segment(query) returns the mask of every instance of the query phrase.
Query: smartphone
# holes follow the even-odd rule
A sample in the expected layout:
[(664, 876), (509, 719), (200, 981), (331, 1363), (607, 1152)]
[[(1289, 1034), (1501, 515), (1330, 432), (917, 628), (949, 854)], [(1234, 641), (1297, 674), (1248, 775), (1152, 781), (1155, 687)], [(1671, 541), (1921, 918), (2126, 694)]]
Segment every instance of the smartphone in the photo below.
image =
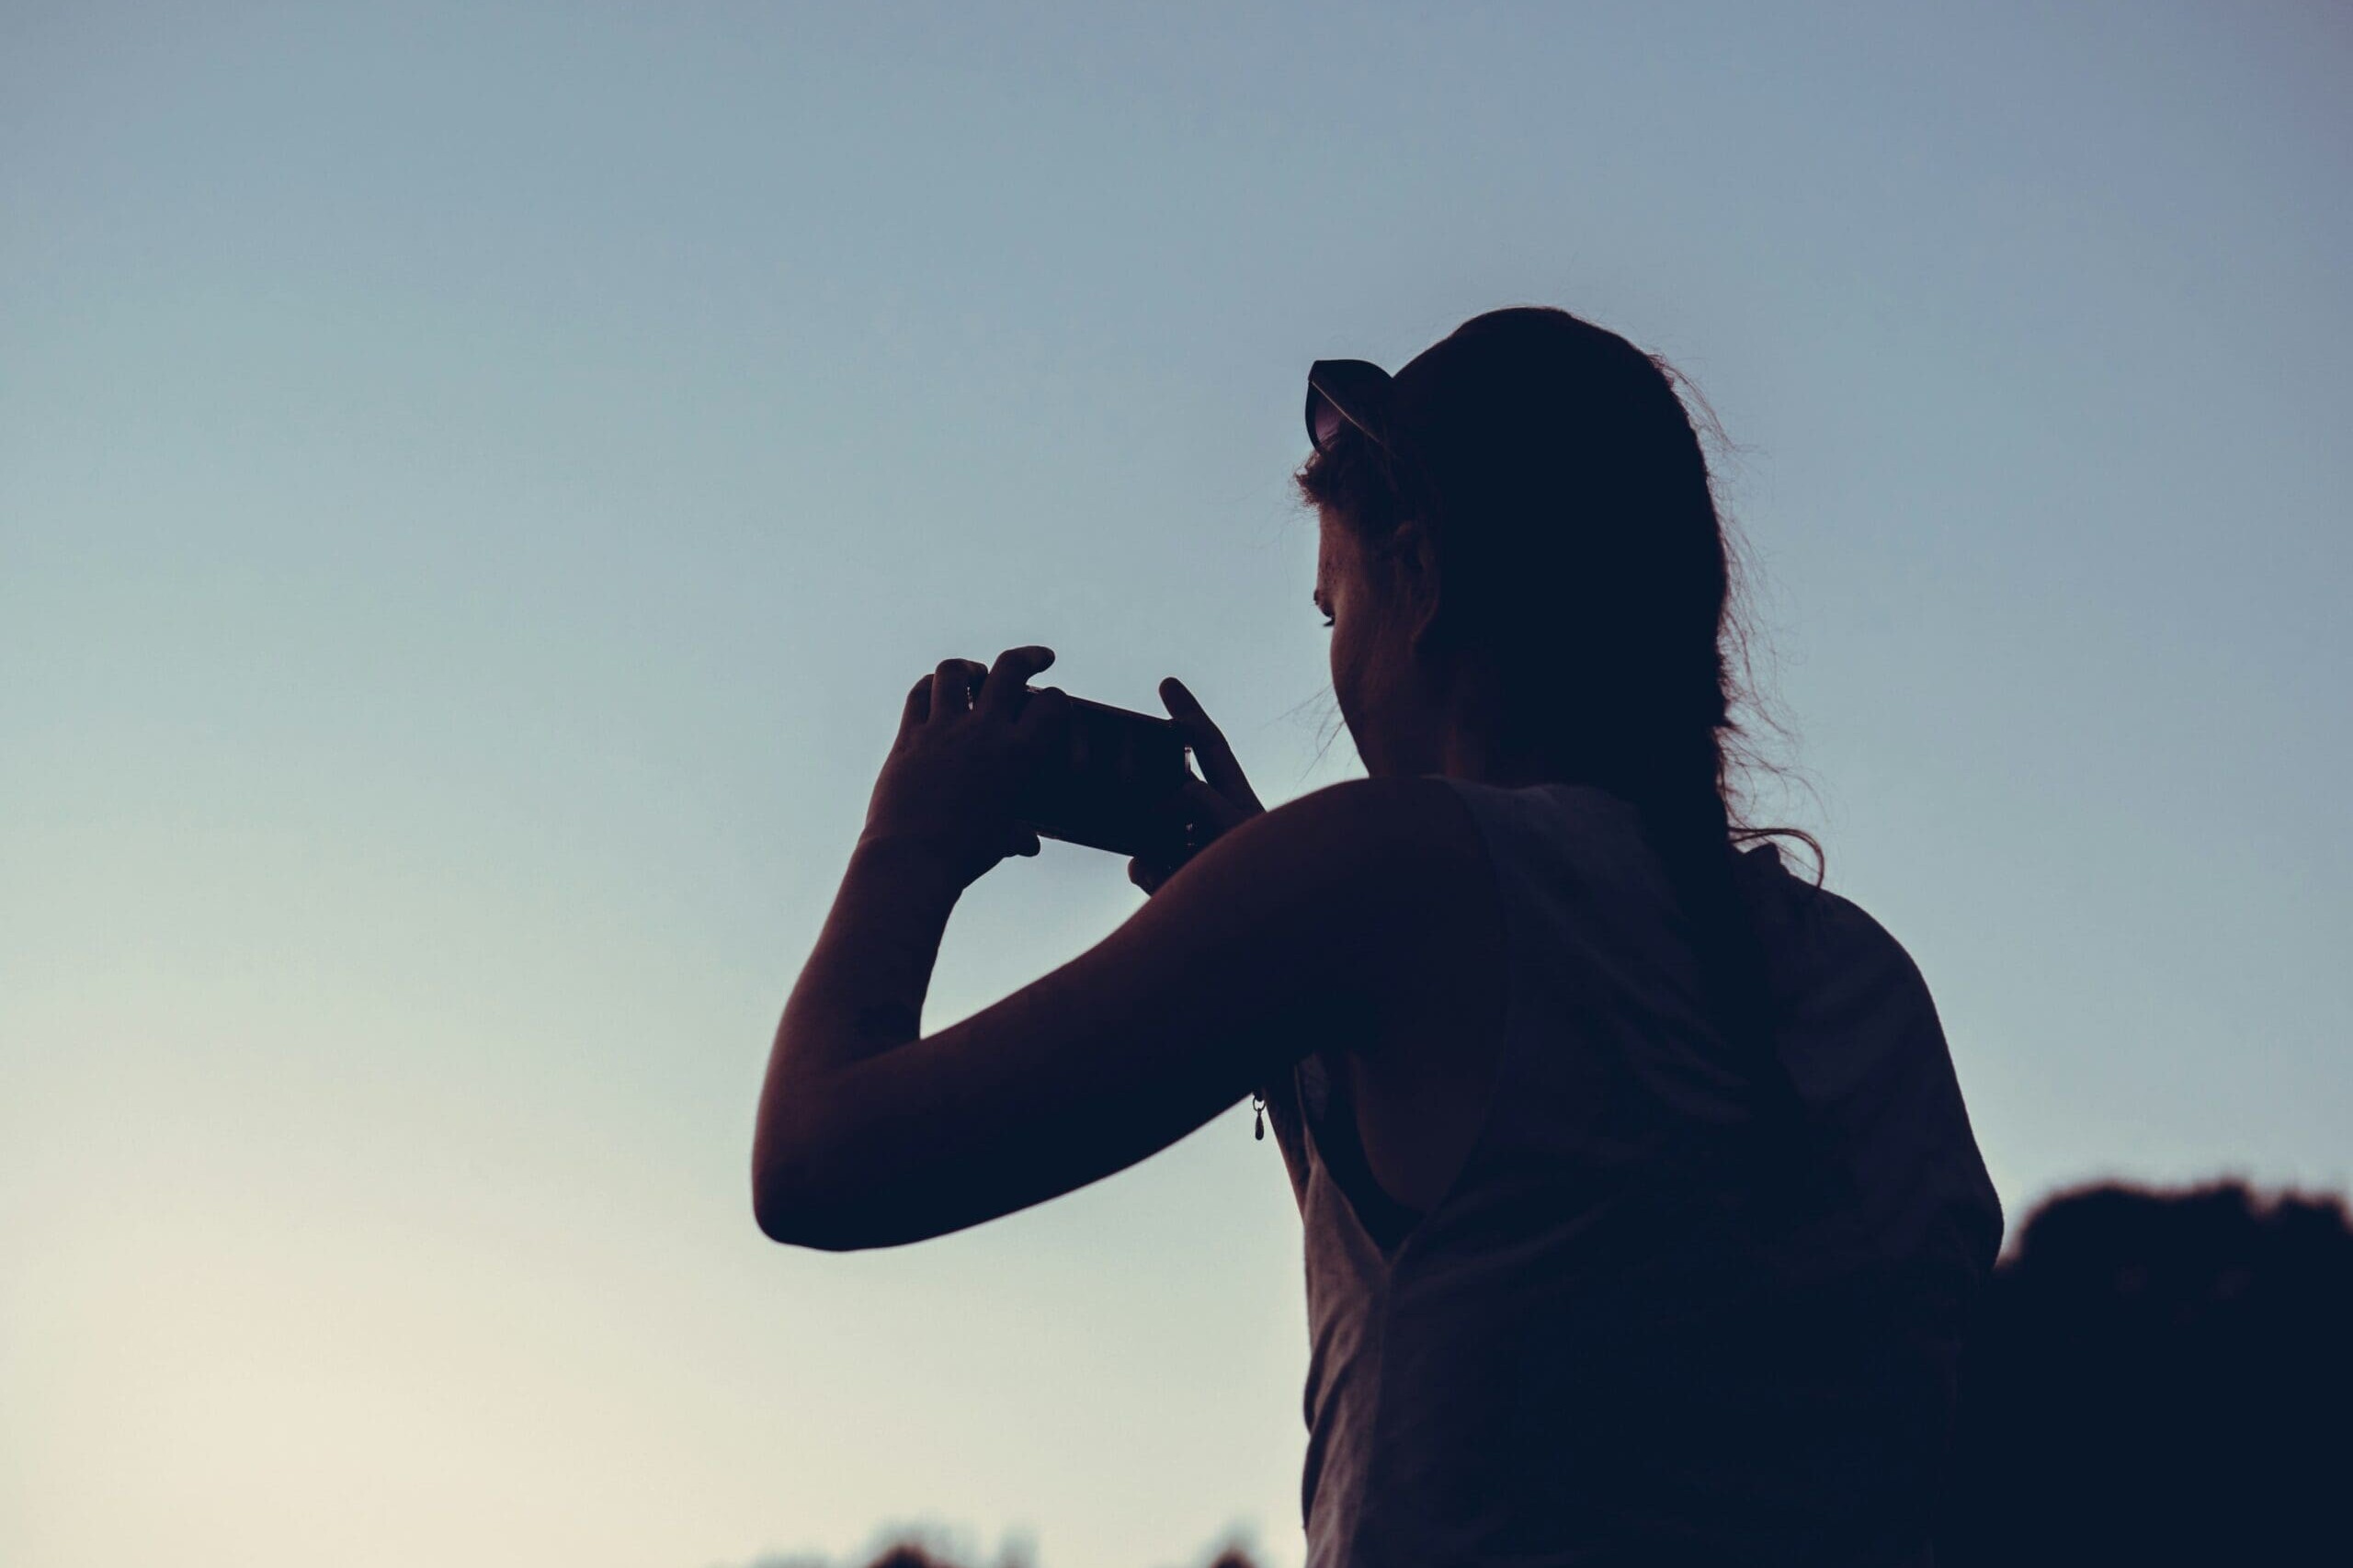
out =
[(1185, 840), (1187, 810), (1178, 793), (1191, 776), (1183, 732), (1172, 720), (1069, 697), (1070, 722), (1066, 751), (1027, 782), (1016, 802), (1018, 818), (1039, 835), (1132, 857), (1169, 856), (1180, 851)]

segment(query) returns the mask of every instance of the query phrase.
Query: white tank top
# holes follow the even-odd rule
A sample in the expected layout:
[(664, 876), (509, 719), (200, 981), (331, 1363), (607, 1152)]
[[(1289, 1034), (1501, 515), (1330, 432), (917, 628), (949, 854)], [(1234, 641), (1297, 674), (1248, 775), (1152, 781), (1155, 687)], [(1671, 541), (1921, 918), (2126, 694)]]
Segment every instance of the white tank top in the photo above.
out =
[(1901, 946), (1859, 908), (1788, 874), (1769, 846), (1741, 855), (1736, 873), (1766, 946), (1785, 1115), (1759, 1110), (1758, 1071), (1705, 1019), (1698, 963), (1665, 876), (1629, 803), (1589, 786), (1500, 788), (1453, 779), (1495, 869), (1507, 948), (1504, 1040), (1484, 1125), (1448, 1196), (1418, 1221), (1385, 1198), (1366, 1170), (1336, 1046), (1307, 1056), (1268, 1093), (1268, 1113), (1302, 1206), (1312, 1343), (1302, 1501), (1311, 1568), (1465, 1568), (1688, 1562), (1926, 1563), (1965, 1313), (1998, 1248), (2002, 1224), (1926, 985)]

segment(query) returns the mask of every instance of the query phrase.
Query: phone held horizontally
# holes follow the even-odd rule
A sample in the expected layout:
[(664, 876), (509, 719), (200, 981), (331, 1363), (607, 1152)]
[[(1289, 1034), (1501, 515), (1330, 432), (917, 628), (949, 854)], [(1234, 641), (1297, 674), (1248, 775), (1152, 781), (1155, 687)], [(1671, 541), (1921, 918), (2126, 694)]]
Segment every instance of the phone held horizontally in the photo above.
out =
[(1040, 835), (1133, 857), (1169, 855), (1182, 850), (1188, 824), (1179, 792), (1190, 778), (1183, 731), (1171, 720), (1069, 697), (1070, 721), (1066, 753), (1029, 781), (1016, 805), (1021, 822)]

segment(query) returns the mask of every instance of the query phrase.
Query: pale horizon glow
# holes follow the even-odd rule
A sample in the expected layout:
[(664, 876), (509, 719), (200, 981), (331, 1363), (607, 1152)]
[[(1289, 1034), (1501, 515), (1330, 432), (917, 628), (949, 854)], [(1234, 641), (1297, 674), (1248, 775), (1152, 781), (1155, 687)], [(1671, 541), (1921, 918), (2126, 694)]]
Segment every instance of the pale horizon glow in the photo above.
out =
[[(1236, 1529), (1295, 1568), (1304, 1338), (1296, 1220), (1276, 1154), (1239, 1108), (1158, 1159), (1070, 1199), (930, 1245), (847, 1258), (774, 1248), (750, 1221), (746, 1144), (767, 1034), (831, 892), (905, 684), (941, 657), (1045, 642), (1069, 689), (1137, 708), (1178, 673), (1221, 717), (1270, 801), (1357, 771), (1329, 710), (1312, 533), (1290, 492), (1305, 366), (1327, 356), (1399, 363), (1471, 312), (1515, 301), (1562, 303), (1667, 355), (1705, 394), (1734, 444), (1720, 477), (1754, 562), (1768, 681), (1802, 788), (1763, 803), (1826, 840), (1831, 881), (1906, 943), (1932, 986), (2007, 1209), (2097, 1177), (2347, 1185), (2347, 628), (2353, 21), (2328, 6), (2050, 8), (1197, 6), (1117, 17), (1094, 7), (184, 7), (42, 3), (0, 22), (0, 1524), (10, 1568), (464, 1564), (733, 1568), (778, 1553), (849, 1554), (900, 1519), (1034, 1545), (1041, 1568), (1186, 1563)], [(949, 929), (928, 1020), (979, 1007), (1099, 937), (1138, 902), (1109, 858), (1053, 846), (977, 887)]]

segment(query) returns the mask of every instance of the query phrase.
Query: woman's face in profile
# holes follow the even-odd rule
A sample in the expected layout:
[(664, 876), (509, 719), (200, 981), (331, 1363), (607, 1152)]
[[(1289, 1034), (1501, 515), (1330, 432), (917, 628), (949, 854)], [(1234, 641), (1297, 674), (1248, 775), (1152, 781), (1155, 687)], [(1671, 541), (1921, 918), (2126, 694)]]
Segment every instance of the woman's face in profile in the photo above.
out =
[(1422, 743), (1434, 731), (1420, 684), (1415, 680), (1403, 616), (1392, 602), (1392, 585), (1377, 562), (1368, 562), (1353, 529), (1326, 507), (1319, 511), (1320, 533), (1315, 603), (1331, 621), (1329, 657), (1333, 688), (1346, 723), (1369, 773), (1378, 776), (1434, 771), (1439, 767), (1436, 745)]

